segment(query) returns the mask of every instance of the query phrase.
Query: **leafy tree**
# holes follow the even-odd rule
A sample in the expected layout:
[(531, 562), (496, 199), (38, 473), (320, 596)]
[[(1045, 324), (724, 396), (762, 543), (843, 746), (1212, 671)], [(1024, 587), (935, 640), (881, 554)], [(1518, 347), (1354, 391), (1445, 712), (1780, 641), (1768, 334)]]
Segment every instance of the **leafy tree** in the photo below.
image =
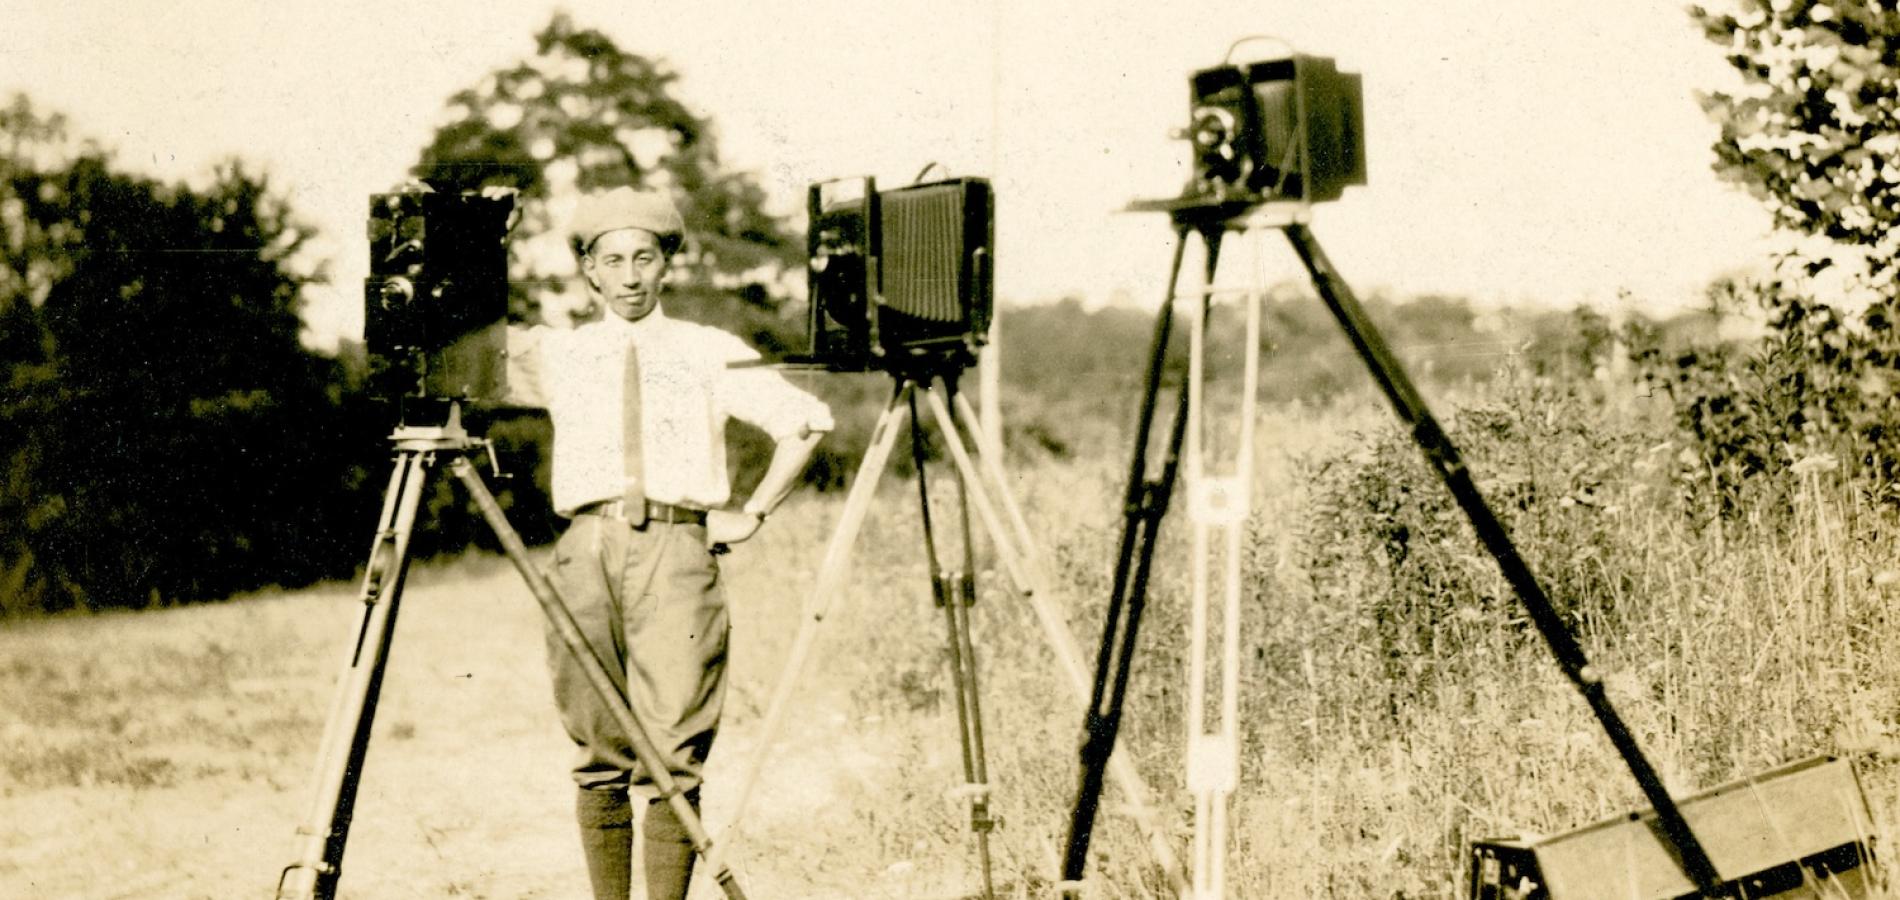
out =
[(676, 261), (687, 292), (734, 291), (755, 306), (774, 306), (766, 286), (800, 258), (779, 222), (764, 210), (764, 193), (749, 176), (723, 171), (710, 124), (670, 95), (677, 76), (662, 64), (623, 50), (598, 30), (578, 27), (566, 13), (558, 13), (536, 36), (533, 57), (494, 72), (449, 99), (450, 120), (423, 151), (414, 175), (442, 190), (467, 190), (494, 185), (519, 189), (524, 213), (514, 239), (518, 313), (532, 318), (568, 286), (574, 266), (557, 230), (578, 193), (630, 184), (671, 191), (689, 226), (689, 245)]
[[(513, 316), (530, 321), (592, 315), (577, 288), (575, 263), (561, 228), (581, 193), (628, 185), (670, 191), (687, 224), (687, 245), (674, 260), (669, 313), (726, 327), (770, 355), (791, 350), (802, 326), (786, 317), (775, 287), (802, 264), (802, 250), (765, 209), (765, 192), (747, 175), (723, 169), (711, 123), (671, 95), (677, 76), (662, 63), (627, 51), (597, 29), (579, 27), (566, 13), (558, 13), (535, 35), (533, 56), (490, 73), (448, 99), (449, 120), (422, 151), (412, 175), (439, 190), (516, 189), (522, 215), (510, 241)], [(531, 414), (501, 412), (488, 425), (488, 433), (516, 450), (510, 469), (545, 472), (546, 418)], [(485, 529), (447, 494), (431, 497), (427, 529), (419, 534), (419, 548), (489, 542)], [(510, 512), (530, 541), (552, 535), (545, 494), (525, 478), (513, 480)], [(758, 436), (735, 428), (730, 455), (742, 485), (758, 478), (770, 448)], [(807, 478), (829, 486), (842, 466), (840, 439), (831, 441)]]
[(350, 436), (335, 362), (310, 355), (299, 344), (299, 279), (287, 265), (306, 236), (262, 181), (234, 164), (219, 170), (208, 189), (192, 190), (118, 172), (96, 145), (72, 145), (58, 117), (37, 115), (24, 98), (16, 98), (0, 120), (0, 214), (7, 236), (0, 254), (0, 351), (7, 369), (0, 387), (0, 462), (8, 473), (0, 504), (0, 611), (136, 605), (215, 597), (272, 582), (296, 583), (335, 573), (361, 529), (340, 526), (363, 518), (357, 454), (366, 443)]
[[(1756, 308), (1768, 330), (1761, 339), (1741, 346), (1631, 344), (1646, 379), (1670, 395), (1701, 472), (1692, 480), (1714, 490), (1717, 507), (1730, 515), (1766, 502), (1787, 503), (1793, 482), (1785, 474), (1838, 465), (1874, 496), (1900, 505), (1900, 397), (1891, 387), (1900, 383), (1900, 232), (1893, 228), (1900, 209), (1900, 16), (1890, 4), (1855, 0), (1731, 0), (1725, 12), (1693, 7), (1689, 12), (1743, 78), (1743, 89), (1706, 95), (1703, 107), (1721, 127), (1714, 169), (1764, 202), (1779, 228), (1808, 240), (1779, 256), (1777, 275), (1766, 280), (1720, 281), (1708, 291), (1716, 309)], [(1832, 269), (1837, 287), (1815, 277)], [(1846, 312), (1850, 297), (1860, 312)]]
[[(1692, 7), (1691, 14), (1745, 80), (1743, 90), (1707, 94), (1703, 107), (1723, 129), (1715, 146), (1717, 172), (1742, 185), (1769, 207), (1778, 226), (1801, 234), (1827, 237), (1850, 257), (1865, 256), (1865, 281), (1877, 296), (1892, 301), (1900, 292), (1900, 235), (1892, 226), (1900, 215), (1900, 14), (1891, 3), (1872, 0), (1732, 0), (1728, 12)], [(1834, 253), (1803, 261), (1810, 276), (1835, 263)]]

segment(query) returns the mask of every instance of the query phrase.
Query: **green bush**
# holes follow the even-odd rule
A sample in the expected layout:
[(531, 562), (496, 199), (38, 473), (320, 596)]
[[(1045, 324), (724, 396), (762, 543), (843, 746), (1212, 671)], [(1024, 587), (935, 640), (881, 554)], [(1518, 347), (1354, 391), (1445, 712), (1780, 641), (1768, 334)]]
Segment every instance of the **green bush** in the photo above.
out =
[(345, 399), (341, 365), (306, 352), (299, 342), (298, 279), (286, 263), (306, 237), (262, 180), (235, 166), (222, 169), (208, 188), (191, 189), (124, 174), (96, 149), (71, 150), (20, 101), (0, 117), (0, 129), (16, 138), (0, 157), (0, 216), (9, 235), (0, 285), (0, 359), (0, 463), (8, 472), (0, 502), (0, 613), (145, 605), (214, 598), (272, 583), (301, 584), (350, 571), (338, 562), (360, 544), (362, 521), (375, 507), (365, 503), (361, 453), (369, 436)]
[(1776, 282), (1725, 282), (1714, 289), (1724, 304), (1755, 308), (1765, 317), (1766, 334), (1751, 342), (1727, 344), (1704, 338), (1671, 345), (1652, 335), (1631, 350), (1648, 384), (1672, 400), (1678, 425), (1694, 450), (1701, 473), (1698, 489), (1712, 493), (1722, 510), (1732, 516), (1759, 503), (1787, 505), (1794, 481), (1774, 477), (1809, 459), (1809, 465), (1841, 465), (1870, 495), (1889, 504), (1900, 503), (1900, 402), (1893, 389), (1900, 381), (1900, 319), (1893, 300), (1878, 300), (1855, 317)]
[[(1534, 635), (1521, 604), (1478, 541), (1465, 515), (1407, 433), (1393, 426), (1361, 436), (1357, 452), (1306, 462), (1301, 481), (1310, 486), (1300, 527), (1299, 569), (1307, 574), (1315, 605), (1338, 613), (1328, 625), (1340, 646), (1357, 648), (1363, 670), (1378, 673), (1362, 689), (1382, 695), (1390, 712), (1438, 688), (1438, 679), (1466, 680), (1476, 673), (1425, 661), (1473, 660), (1464, 650), (1489, 643), (1473, 635), (1502, 628), (1515, 635)], [(1655, 509), (1659, 496), (1667, 503), (1669, 470), (1658, 466), (1657, 437), (1609, 414), (1577, 385), (1513, 372), (1482, 401), (1457, 411), (1447, 426), (1482, 493), (1570, 626), (1615, 631), (1634, 576), (1626, 568), (1643, 556), (1618, 518), (1635, 505)]]

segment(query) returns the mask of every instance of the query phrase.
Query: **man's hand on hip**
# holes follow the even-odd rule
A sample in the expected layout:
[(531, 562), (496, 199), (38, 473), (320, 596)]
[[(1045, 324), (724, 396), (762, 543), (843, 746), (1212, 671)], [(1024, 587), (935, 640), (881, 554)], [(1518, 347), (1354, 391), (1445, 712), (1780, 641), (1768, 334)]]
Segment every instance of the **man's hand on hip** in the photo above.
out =
[(707, 513), (707, 542), (715, 548), (722, 546), (740, 543), (752, 537), (760, 527), (762, 520), (760, 516), (742, 511), (722, 510), (712, 510)]

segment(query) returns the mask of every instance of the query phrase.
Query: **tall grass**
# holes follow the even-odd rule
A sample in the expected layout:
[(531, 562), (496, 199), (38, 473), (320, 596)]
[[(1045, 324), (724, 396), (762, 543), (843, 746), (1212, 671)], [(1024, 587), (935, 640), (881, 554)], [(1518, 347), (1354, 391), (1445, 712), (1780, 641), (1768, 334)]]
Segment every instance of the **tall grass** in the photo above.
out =
[[(1427, 897), (1458, 894), (1469, 839), (1560, 831), (1643, 804), (1640, 793), (1433, 475), (1382, 410), (1360, 401), (1321, 411), (1279, 406), (1263, 412), (1262, 489), (1243, 566), (1251, 597), (1243, 621), (1242, 780), (1229, 873), (1233, 896)], [(1674, 791), (1683, 793), (1817, 752), (1858, 760), (1884, 831), (1891, 833), (1900, 658), (1887, 650), (1900, 634), (1885, 610), (1900, 582), (1891, 512), (1871, 505), (1822, 460), (1803, 468), (1796, 504), (1725, 522), (1699, 482), (1704, 477), (1648, 402), (1519, 374), (1454, 404), (1453, 430), (1482, 486), (1608, 681), (1612, 699)], [(1050, 873), (1073, 790), (1080, 719), (1026, 611), (991, 577), (979, 618), (994, 758), (1010, 828), (1003, 837), (1020, 886)], [(1124, 747), (1157, 789), (1177, 839), (1184, 836), (1185, 525), (1168, 521), (1123, 733)], [(1096, 640), (1115, 534), (1117, 467), (1104, 462), (1041, 467), (1022, 481), (1084, 643)], [(943, 668), (928, 605), (919, 598), (880, 610), (877, 638), (849, 648), (858, 701), (885, 721), (946, 717)], [(941, 854), (966, 853), (967, 829), (931, 791), (908, 791), (865, 816), (885, 854), (927, 844)], [(1091, 865), (1106, 896), (1145, 896), (1159, 884), (1131, 824), (1105, 814)], [(939, 740), (897, 746), (896, 769), (957, 782), (950, 725), (938, 723)], [(901, 523), (879, 533), (902, 548), (910, 537)]]
[[(1325, 406), (1262, 403), (1256, 506), (1242, 563), (1249, 595), (1242, 626), (1242, 760), (1229, 872), (1234, 897), (1456, 897), (1471, 838), (1559, 831), (1642, 804), (1639, 792), (1418, 454), (1379, 405), (1350, 395)], [(1701, 467), (1650, 400), (1520, 373), (1436, 401), (1481, 485), (1608, 681), (1612, 698), (1674, 791), (1686, 791), (1818, 752), (1858, 762), (1883, 835), (1895, 833), (1900, 620), (1886, 612), (1900, 586), (1896, 522), (1823, 457), (1793, 467), (1768, 501), (1725, 517)], [(355, 607), (349, 586), (154, 613), (13, 623), (0, 637), (0, 896), (228, 896), (265, 894), (287, 857), (327, 696)], [(967, 812), (950, 794), (962, 780), (941, 613), (930, 604), (914, 485), (895, 464), (860, 539), (846, 590), (833, 600), (788, 729), (768, 751), (764, 782), (740, 829), (724, 835), (753, 897), (954, 897), (976, 887)], [(557, 897), (581, 889), (566, 802), (564, 743), (548, 699), (534, 606), (512, 574), (493, 560), (414, 574), (346, 867), (345, 888), (360, 896)], [(1082, 711), (1034, 618), (984, 553), (975, 623), (995, 802), (1004, 823), (993, 839), (1005, 897), (1047, 896), (1075, 787)], [(1018, 437), (1039, 429), (1054, 442), (1017, 441), (1011, 476), (1053, 578), (1049, 587), (1091, 662), (1118, 533), (1126, 447), (1114, 446), (1117, 396), (1076, 396), (1015, 404)], [(822, 543), (838, 516), (836, 496), (803, 494), (723, 564), (735, 611), (734, 686), (707, 793), (711, 821), (725, 822), (737, 769), (760, 749), (759, 718), (804, 612)], [(1186, 533), (1179, 510), (1166, 522), (1123, 733), (1123, 749), (1153, 788), (1169, 838), (1184, 852), (1191, 802), (1183, 787)], [(1155, 896), (1163, 882), (1111, 788), (1089, 862), (1098, 897)], [(952, 498), (944, 465), (932, 467), (934, 498)]]

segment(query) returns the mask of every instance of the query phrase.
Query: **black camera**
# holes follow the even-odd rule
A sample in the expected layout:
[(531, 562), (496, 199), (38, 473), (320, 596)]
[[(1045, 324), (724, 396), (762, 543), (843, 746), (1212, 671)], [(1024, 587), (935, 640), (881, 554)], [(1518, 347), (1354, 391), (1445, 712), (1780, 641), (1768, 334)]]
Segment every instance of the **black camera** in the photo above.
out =
[(506, 323), (509, 293), (507, 239), (513, 199), (416, 189), (371, 196), (367, 227), (370, 257), (365, 289), (365, 341), (369, 355), (371, 392), (385, 399), (481, 400), (498, 398), (505, 390)]
[(789, 360), (839, 371), (901, 370), (920, 365), (968, 366), (987, 337), (993, 302), (993, 195), (988, 181), (978, 178), (950, 179), (879, 191), (873, 178), (863, 177), (813, 183), (808, 192), (809, 353)]
[(1193, 146), (1193, 178), (1182, 201), (1208, 205), (1253, 204), (1276, 200), (1315, 202), (1338, 199), (1345, 186), (1366, 184), (1361, 78), (1356, 74), (1339, 72), (1331, 58), (1295, 55), (1241, 65), (1225, 64), (1194, 73), (1190, 79), (1190, 123), (1183, 134)]

